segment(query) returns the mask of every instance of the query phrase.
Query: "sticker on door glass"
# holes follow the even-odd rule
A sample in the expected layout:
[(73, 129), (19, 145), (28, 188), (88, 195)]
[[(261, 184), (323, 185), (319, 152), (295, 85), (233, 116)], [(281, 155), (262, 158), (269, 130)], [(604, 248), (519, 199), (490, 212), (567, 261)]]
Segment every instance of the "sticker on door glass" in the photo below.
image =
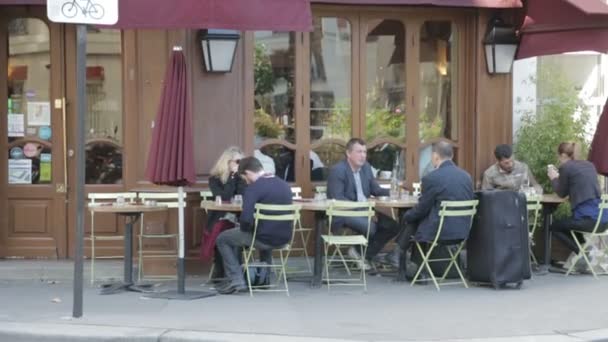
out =
[(27, 102), (27, 122), (28, 126), (50, 126), (51, 122), (50, 102)]
[(8, 114), (8, 137), (22, 137), (25, 135), (25, 131), (24, 116), (23, 114)]
[(8, 159), (8, 184), (32, 184), (32, 160), (28, 159)]
[(41, 153), (40, 156), (40, 176), (39, 180), (41, 183), (44, 182), (50, 182), (51, 180), (51, 154), (49, 153)]
[(50, 140), (52, 135), (51, 127), (47, 126), (43, 126), (39, 128), (38, 133), (39, 138), (43, 140)]
[(42, 148), (39, 144), (35, 143), (26, 143), (23, 148), (23, 151), (26, 157), (30, 158), (37, 157), (40, 153), (42, 149)]

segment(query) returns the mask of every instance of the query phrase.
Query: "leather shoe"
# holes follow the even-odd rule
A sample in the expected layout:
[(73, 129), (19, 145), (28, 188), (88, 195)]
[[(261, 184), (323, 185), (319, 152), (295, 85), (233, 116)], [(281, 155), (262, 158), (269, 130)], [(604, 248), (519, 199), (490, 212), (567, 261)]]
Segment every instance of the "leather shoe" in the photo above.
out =
[(240, 292), (244, 292), (248, 291), (248, 289), (247, 285), (243, 284), (234, 284), (232, 283), (228, 285), (228, 286), (217, 289), (218, 293), (226, 295)]

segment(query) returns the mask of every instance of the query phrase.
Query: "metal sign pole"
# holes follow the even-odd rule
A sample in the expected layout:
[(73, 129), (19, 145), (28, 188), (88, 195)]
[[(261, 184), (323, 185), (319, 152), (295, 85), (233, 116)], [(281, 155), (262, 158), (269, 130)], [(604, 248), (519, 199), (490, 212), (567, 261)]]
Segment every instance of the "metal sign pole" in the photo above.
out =
[(76, 195), (72, 203), (76, 205), (76, 228), (74, 266), (73, 317), (78, 318), (83, 316), (83, 279), (84, 245), (84, 233), (85, 197), (84, 193), (85, 175), (85, 136), (86, 94), (86, 51), (87, 29), (85, 24), (77, 24), (77, 53), (76, 74), (77, 96), (77, 136), (75, 144), (76, 172)]

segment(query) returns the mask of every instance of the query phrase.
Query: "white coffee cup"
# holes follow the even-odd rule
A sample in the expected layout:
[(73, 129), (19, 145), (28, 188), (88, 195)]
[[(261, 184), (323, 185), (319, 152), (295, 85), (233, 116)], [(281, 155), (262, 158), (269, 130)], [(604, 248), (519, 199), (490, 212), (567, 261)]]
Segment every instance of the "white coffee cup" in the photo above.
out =
[(390, 171), (380, 171), (380, 179), (384, 179), (387, 180), (391, 178), (392, 174), (392, 172)]

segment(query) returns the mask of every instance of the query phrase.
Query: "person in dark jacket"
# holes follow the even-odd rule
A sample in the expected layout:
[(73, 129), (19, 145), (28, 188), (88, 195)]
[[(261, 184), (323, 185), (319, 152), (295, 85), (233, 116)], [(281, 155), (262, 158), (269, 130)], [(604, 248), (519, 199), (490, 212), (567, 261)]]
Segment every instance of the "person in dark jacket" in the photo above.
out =
[[(223, 201), (230, 201), (236, 195), (242, 195), (246, 186), (246, 182), (238, 174), (238, 163), (243, 157), (243, 152), (237, 147), (233, 146), (226, 149), (219, 158), (211, 170), (209, 181), (209, 187), (213, 196), (213, 200), (219, 195)], [(224, 271), (222, 259), (216, 248), (213, 273), (210, 279), (219, 279), (224, 278)], [(208, 214), (206, 229), (211, 230), (218, 221), (226, 216), (226, 212), (218, 211), (209, 211)]]
[[(572, 217), (554, 222), (551, 226), (551, 230), (556, 238), (562, 242), (573, 252), (579, 254), (579, 249), (570, 234), (570, 230), (575, 230), (591, 232), (595, 227), (599, 213), (599, 206), (601, 193), (598, 181), (598, 175), (594, 165), (590, 161), (576, 160), (575, 156), (578, 154), (578, 145), (573, 142), (562, 142), (558, 148), (559, 170), (551, 165), (548, 168), (548, 176), (551, 181), (553, 189), (559, 196), (563, 198), (568, 196), (572, 211)], [(608, 221), (608, 213), (604, 211), (598, 232), (605, 231)], [(584, 237), (580, 236), (578, 241), (584, 241)]]
[[(398, 239), (398, 243), (403, 252), (409, 248), (411, 237), (420, 242), (430, 242), (434, 240), (440, 221), (439, 214), (441, 201), (465, 201), (474, 199), (473, 184), (471, 176), (452, 161), (453, 155), (453, 146), (447, 142), (441, 141), (433, 144), (432, 149), (432, 163), (436, 170), (422, 178), (422, 193), (416, 206), (404, 214), (405, 228)], [(444, 220), (443, 227), (441, 232), (440, 241), (458, 241), (467, 239), (470, 231), (470, 219), (465, 217), (449, 217)]]
[[(223, 284), (217, 287), (218, 292), (225, 294), (246, 291), (247, 287), (243, 275), (243, 271), (238, 258), (238, 247), (250, 246), (253, 237), (255, 205), (258, 203), (283, 205), (292, 203), (292, 193), (289, 184), (274, 175), (266, 174), (260, 161), (254, 157), (247, 157), (240, 161), (238, 172), (247, 180), (248, 186), (243, 196), (243, 205), (238, 227), (222, 232), (217, 239), (217, 246), (222, 256), (225, 270), (228, 280)], [(290, 242), (293, 232), (292, 222), (286, 221), (262, 221), (258, 223), (254, 247), (260, 251), (260, 260), (267, 263), (272, 263), (272, 254), (271, 249), (283, 246)]]
[[(380, 187), (374, 176), (370, 165), (367, 161), (367, 151), (364, 140), (357, 138), (353, 138), (346, 144), (346, 158), (334, 165), (330, 171), (327, 182), (327, 197), (331, 199), (362, 202), (367, 201), (370, 196), (389, 196), (389, 190)], [(399, 224), (387, 215), (377, 212), (377, 220), (372, 221), (369, 234), (370, 240), (365, 256), (366, 262), (360, 265), (360, 269), (370, 269), (369, 261), (382, 249), (387, 242), (399, 233)], [(332, 229), (339, 229), (345, 226), (363, 235), (367, 234), (368, 222), (367, 218), (361, 217), (336, 217), (332, 223)], [(352, 258), (360, 260), (360, 252), (352, 246), (347, 252)], [(385, 261), (397, 266), (392, 260), (398, 260), (399, 255), (390, 255)]]

